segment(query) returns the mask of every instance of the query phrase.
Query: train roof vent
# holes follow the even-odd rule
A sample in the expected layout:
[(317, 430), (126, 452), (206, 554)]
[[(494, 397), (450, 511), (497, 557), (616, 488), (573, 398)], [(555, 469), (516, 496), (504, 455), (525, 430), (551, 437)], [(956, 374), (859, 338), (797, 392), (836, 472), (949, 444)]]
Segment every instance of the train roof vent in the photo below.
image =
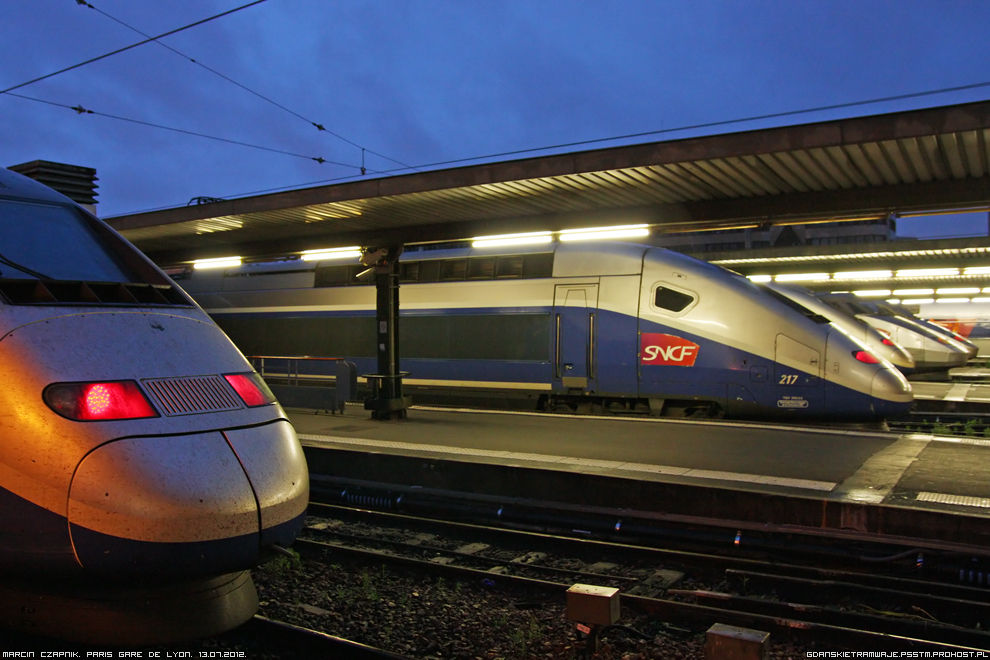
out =
[(219, 375), (147, 380), (142, 381), (161, 411), (167, 416), (173, 416), (234, 410), (242, 407)]
[(67, 304), (156, 306), (192, 306), (182, 292), (176, 286), (135, 283), (119, 283), (49, 280), (0, 278), (0, 292), (9, 304), (27, 304), (44, 305)]

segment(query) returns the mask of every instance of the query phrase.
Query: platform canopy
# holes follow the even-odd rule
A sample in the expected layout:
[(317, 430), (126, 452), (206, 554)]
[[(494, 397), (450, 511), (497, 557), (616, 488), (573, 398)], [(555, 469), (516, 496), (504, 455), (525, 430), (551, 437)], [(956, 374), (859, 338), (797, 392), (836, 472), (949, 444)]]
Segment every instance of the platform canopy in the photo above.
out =
[(459, 240), (475, 236), (635, 223), (651, 224), (654, 232), (725, 228), (830, 219), (849, 220), (936, 209), (985, 209), (990, 207), (990, 101), (912, 111), (602, 149), (377, 178), (109, 218), (108, 222), (160, 264), (231, 255), (260, 257), (336, 246)]

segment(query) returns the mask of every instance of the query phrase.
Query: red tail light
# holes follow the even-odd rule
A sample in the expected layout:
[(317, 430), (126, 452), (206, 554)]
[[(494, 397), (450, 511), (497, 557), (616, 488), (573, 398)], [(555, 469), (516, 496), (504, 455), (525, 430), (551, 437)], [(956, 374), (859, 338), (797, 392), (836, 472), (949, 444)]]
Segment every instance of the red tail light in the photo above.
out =
[(884, 338), (882, 341), (883, 345), (894, 346), (897, 344), (888, 338)]
[(275, 403), (276, 399), (260, 375), (254, 372), (239, 374), (227, 374), (223, 376), (229, 383), (248, 407), (256, 407)]
[(118, 381), (114, 382), (82, 383), (61, 383), (49, 385), (43, 392), (43, 400), (52, 410), (66, 418), (79, 421), (116, 420), (148, 418), (159, 416), (142, 392), (135, 381)]
[(880, 359), (870, 352), (861, 350), (853, 352), (853, 356), (859, 361), (868, 364), (876, 364), (880, 363)]

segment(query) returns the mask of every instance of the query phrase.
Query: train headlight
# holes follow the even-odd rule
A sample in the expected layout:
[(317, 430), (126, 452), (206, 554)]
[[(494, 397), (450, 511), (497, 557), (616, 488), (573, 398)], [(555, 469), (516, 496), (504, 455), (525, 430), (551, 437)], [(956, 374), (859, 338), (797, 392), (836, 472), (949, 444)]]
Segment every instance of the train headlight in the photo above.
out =
[(260, 375), (255, 372), (236, 374), (225, 374), (224, 377), (237, 393), (247, 407), (256, 407), (275, 403), (276, 399)]
[(85, 383), (59, 383), (50, 385), (43, 391), (43, 400), (56, 413), (71, 420), (82, 421), (117, 420), (147, 418), (159, 416), (134, 380), (124, 381)]

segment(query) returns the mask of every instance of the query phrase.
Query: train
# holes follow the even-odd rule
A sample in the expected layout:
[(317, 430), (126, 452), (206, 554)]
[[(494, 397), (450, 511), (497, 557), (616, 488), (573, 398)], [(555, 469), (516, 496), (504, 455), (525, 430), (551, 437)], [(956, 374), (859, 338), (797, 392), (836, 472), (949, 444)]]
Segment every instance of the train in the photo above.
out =
[(804, 288), (773, 283), (766, 283), (762, 285), (777, 292), (827, 318), (834, 324), (866, 344), (871, 351), (889, 361), (903, 373), (908, 376), (916, 371), (915, 359), (908, 351), (885, 334), (861, 320), (825, 303), (810, 291)]
[(928, 319), (921, 318), (902, 304), (889, 299), (888, 301), (878, 301), (874, 303), (880, 315), (887, 316), (901, 316), (923, 325), (922, 326), (946, 337), (960, 345), (967, 354), (967, 358), (971, 360), (979, 354), (979, 347), (966, 336), (947, 327)]
[(944, 371), (965, 365), (977, 352), (976, 346), (969, 342), (962, 341), (916, 317), (907, 310), (886, 302), (865, 300), (849, 293), (827, 293), (819, 296), (826, 304), (855, 317), (875, 328), (910, 352), (915, 361), (915, 370), (919, 373)]
[(980, 298), (973, 302), (940, 304), (928, 303), (920, 305), (919, 316), (940, 327), (944, 328), (955, 336), (962, 336), (968, 342), (977, 347), (977, 353), (976, 357), (984, 359), (990, 356), (990, 306), (985, 298)]
[(168, 276), (95, 215), (45, 185), (0, 168), (0, 368), (5, 376), (0, 401), (4, 412), (0, 435), (0, 627), (91, 644), (147, 644), (203, 637), (233, 628), (255, 615), (259, 601), (249, 569), (286, 550), (302, 527), (309, 491), (307, 464), (293, 427), (261, 377), (212, 320)]
[[(913, 402), (910, 384), (891, 363), (820, 315), (729, 270), (665, 249), (635, 243), (603, 242), (555, 242), (544, 245), (405, 251), (397, 265), (401, 284), (400, 367), (409, 373), (404, 382), (414, 392), (487, 392), (526, 398), (539, 408), (565, 412), (638, 412), (655, 415), (803, 419), (880, 419), (907, 413)], [(362, 265), (290, 258), (215, 270), (183, 270), (181, 283), (246, 355), (336, 357), (353, 361), (362, 374), (375, 370), (375, 289), (356, 277)]]

